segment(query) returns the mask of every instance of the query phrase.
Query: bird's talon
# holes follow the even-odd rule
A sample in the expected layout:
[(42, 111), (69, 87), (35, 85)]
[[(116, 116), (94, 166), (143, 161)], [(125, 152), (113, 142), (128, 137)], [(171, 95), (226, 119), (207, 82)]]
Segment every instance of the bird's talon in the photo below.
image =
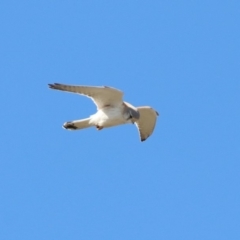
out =
[(102, 130), (104, 128), (101, 126), (97, 126), (99, 125), (96, 126), (97, 130)]

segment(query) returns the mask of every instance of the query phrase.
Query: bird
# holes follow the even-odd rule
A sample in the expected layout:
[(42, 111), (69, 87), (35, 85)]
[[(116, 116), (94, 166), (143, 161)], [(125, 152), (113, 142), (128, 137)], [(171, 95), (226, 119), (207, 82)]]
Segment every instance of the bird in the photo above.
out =
[(78, 130), (87, 128), (92, 127), (96, 127), (97, 130), (101, 130), (108, 127), (111, 127), (129, 123), (135, 124), (138, 130), (141, 141), (145, 141), (153, 132), (156, 124), (157, 116), (159, 116), (158, 112), (149, 106), (145, 106), (135, 107), (127, 102), (123, 101), (123, 92), (115, 88), (106, 86), (91, 86), (69, 85), (57, 83), (52, 84), (48, 84), (49, 88), (51, 89), (69, 92), (78, 94), (86, 96), (92, 99), (95, 104), (97, 108), (97, 112), (89, 117), (84, 119), (70, 121), (63, 123), (63, 128), (70, 130)]

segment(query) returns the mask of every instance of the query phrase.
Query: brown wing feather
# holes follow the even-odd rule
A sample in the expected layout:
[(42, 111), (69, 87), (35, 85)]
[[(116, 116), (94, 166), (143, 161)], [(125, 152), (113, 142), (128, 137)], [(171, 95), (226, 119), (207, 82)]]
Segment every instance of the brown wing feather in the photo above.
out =
[(115, 105), (122, 104), (122, 102), (123, 92), (117, 89), (110, 87), (105, 87), (107, 86), (102, 87), (92, 86), (83, 86), (67, 85), (63, 84), (56, 83), (52, 84), (48, 84), (50, 89), (65, 91), (79, 94), (87, 96), (91, 98), (97, 106), (98, 110), (108, 105)]

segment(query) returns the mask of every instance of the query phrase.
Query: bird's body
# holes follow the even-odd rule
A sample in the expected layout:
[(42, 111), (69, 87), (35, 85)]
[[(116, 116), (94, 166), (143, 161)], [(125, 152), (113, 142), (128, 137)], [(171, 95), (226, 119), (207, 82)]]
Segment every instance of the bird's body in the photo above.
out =
[(130, 114), (128, 112), (124, 112), (125, 107), (122, 103), (122, 106), (117, 107), (107, 106), (103, 108), (98, 110), (95, 114), (90, 116), (90, 124), (94, 124), (92, 125), (103, 127), (103, 128), (115, 126), (132, 122), (128, 119), (130, 118)]
[(154, 129), (158, 113), (150, 107), (139, 107), (137, 108), (126, 102), (123, 102), (122, 98), (123, 94), (120, 90), (108, 87), (100, 87), (80, 86), (76, 86), (59, 84), (55, 83), (56, 84), (49, 84), (49, 87), (53, 89), (71, 92), (81, 94), (90, 97), (94, 102), (97, 106), (97, 112), (88, 118), (64, 123), (63, 127), (69, 130), (73, 130), (82, 129), (94, 126), (99, 130), (107, 127), (111, 127), (128, 123), (135, 123), (139, 131), (140, 135), (142, 141), (146, 140), (152, 133)]

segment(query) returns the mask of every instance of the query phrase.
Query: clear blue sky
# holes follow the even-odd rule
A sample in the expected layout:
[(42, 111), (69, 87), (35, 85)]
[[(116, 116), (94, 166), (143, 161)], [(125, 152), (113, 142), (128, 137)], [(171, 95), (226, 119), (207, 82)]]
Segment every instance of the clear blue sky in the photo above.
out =
[[(0, 240), (41, 240), (45, 239), (72, 240), (160, 240), (232, 240), (240, 239), (240, 86), (240, 1), (233, 1), (96, 1), (21, 1), (1, 0), (0, 5), (0, 72), (1, 84), (0, 105), (1, 109), (0, 168)], [(92, 102), (84, 97), (48, 89), (47, 84), (56, 82), (83, 85), (106, 85), (124, 90), (124, 99), (136, 106), (150, 105), (160, 113), (155, 131), (147, 141), (141, 144), (136, 127), (129, 125), (97, 131), (93, 129), (71, 132), (62, 129), (63, 122), (87, 117), (97, 110)]]

